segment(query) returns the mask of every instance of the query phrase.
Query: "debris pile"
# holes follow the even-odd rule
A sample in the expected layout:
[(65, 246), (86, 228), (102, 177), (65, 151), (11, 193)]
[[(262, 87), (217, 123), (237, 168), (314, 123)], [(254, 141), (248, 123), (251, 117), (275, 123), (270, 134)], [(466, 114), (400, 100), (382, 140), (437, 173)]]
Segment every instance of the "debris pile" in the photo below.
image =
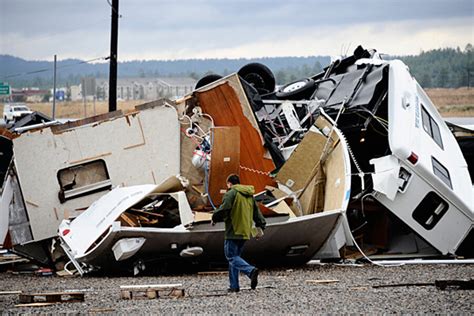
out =
[(351, 255), (351, 247), (363, 256), (371, 252), (370, 259), (403, 256), (473, 256), (474, 230), (474, 205), (472, 184), (467, 163), (454, 136), (422, 89), (401, 61), (384, 61), (376, 52), (358, 47), (351, 56), (335, 61), (320, 73), (276, 88), (274, 76), (266, 66), (254, 62), (226, 77), (211, 75), (199, 81), (195, 91), (176, 101), (161, 100), (141, 105), (130, 113), (114, 112), (60, 125), (35, 124), (28, 128), (0, 130), (2, 149), (0, 172), (4, 175), (0, 208), (0, 236), (5, 247), (49, 265), (64, 259), (70, 262), (80, 274), (99, 269), (125, 268), (138, 273), (157, 260), (191, 263), (223, 262), (222, 238), (224, 227), (210, 224), (211, 212), (221, 203), (228, 174), (239, 174), (243, 183), (253, 185), (258, 193), (255, 197), (269, 224), (263, 239), (250, 241), (243, 252), (262, 264), (299, 264), (314, 258), (338, 258)]

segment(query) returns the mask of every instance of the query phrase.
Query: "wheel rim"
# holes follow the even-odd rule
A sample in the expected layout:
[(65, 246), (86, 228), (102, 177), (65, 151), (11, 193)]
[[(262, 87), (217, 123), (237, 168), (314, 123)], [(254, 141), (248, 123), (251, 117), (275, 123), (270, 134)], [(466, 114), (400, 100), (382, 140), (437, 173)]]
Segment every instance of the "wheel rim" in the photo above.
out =
[(304, 81), (299, 81), (294, 83), (287, 85), (289, 86), (284, 87), (282, 91), (285, 92), (292, 92), (297, 90), (305, 86), (306, 84), (306, 82)]

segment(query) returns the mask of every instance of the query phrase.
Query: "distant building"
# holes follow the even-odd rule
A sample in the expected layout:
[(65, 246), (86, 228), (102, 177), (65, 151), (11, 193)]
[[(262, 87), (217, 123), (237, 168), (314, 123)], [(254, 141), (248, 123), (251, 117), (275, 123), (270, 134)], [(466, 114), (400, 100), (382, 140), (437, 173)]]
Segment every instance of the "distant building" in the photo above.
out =
[(73, 85), (69, 87), (70, 91), (70, 100), (73, 101), (81, 101), (82, 99), (81, 86), (79, 85)]
[(21, 89), (12, 89), (12, 100), (16, 102), (42, 102), (46, 96), (50, 94), (49, 90), (42, 90), (38, 88), (25, 88)]
[[(183, 96), (192, 91), (196, 83), (195, 79), (188, 77), (167, 77), (163, 78), (120, 78), (117, 82), (117, 99), (122, 100), (154, 100), (165, 97), (170, 98), (175, 98)], [(109, 86), (108, 85), (108, 79), (96, 79), (97, 99), (108, 99)]]

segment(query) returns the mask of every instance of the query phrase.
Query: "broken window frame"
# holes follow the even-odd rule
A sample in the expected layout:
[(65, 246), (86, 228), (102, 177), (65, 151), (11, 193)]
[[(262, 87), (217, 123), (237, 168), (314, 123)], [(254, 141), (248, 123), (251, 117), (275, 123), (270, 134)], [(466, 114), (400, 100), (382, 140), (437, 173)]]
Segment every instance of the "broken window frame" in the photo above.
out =
[(436, 193), (430, 190), (425, 196), (415, 209), (412, 214), (413, 219), (417, 222), (427, 230), (432, 230), (447, 212), (449, 208), (449, 204), (441, 197)]
[(422, 109), (422, 123), (424, 131), (431, 137), (440, 148), (444, 150), (444, 148), (440, 129), (437, 123), (431, 116), (422, 103), (421, 107)]
[(453, 189), (449, 171), (446, 167), (439, 162), (436, 158), (432, 157), (431, 157), (432, 162), (433, 172), (440, 180), (452, 189)]
[[(68, 199), (69, 200), (91, 194), (101, 191), (110, 189), (112, 187), (112, 183), (109, 174), (105, 161), (102, 159), (91, 161), (85, 163), (72, 166), (58, 170), (57, 175), (58, 183), (60, 187), (60, 190), (58, 194), (58, 197), (61, 203), (65, 203)], [(97, 165), (98, 163), (102, 164), (102, 165), (106, 179), (97, 182), (91, 183), (70, 189), (64, 189), (70, 183), (62, 183), (61, 176), (63, 172), (71, 171), (75, 169), (84, 168), (91, 165)]]

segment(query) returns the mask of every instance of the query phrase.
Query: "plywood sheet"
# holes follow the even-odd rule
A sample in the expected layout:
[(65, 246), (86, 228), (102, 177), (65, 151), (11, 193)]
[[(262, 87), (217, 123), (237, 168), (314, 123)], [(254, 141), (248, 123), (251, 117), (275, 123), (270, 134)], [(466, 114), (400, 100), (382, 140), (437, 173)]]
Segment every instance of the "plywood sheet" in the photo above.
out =
[(281, 202), (276, 205), (277, 206), (272, 207), (273, 211), (280, 214), (287, 214), (291, 217), (296, 217), (293, 211), (292, 210), (285, 201), (281, 201)]
[(315, 171), (315, 169), (325, 145), (326, 141), (326, 137), (314, 131), (309, 131), (301, 142), (277, 174), (276, 180), (287, 186), (293, 191), (297, 191), (304, 188), (309, 182)]
[(194, 222), (209, 221), (213, 220), (212, 219), (212, 213), (204, 212), (194, 212)]
[(313, 214), (315, 207), (315, 193), (316, 177), (312, 177), (308, 185), (299, 198), (301, 204), (303, 215)]
[(241, 131), (240, 136), (240, 163), (241, 167), (240, 174), (242, 183), (254, 185), (256, 192), (263, 191), (266, 185), (271, 185), (275, 186), (275, 183), (268, 173), (275, 169), (275, 165), (271, 159), (265, 158), (266, 154), (266, 150), (263, 146), (262, 138), (259, 130), (254, 126), (249, 118), (243, 113), (250, 111), (248, 104), (241, 103), (237, 93), (244, 94), (241, 90), (236, 92), (235, 88), (231, 87), (229, 83), (223, 83), (211, 89), (199, 92), (195, 92), (198, 101), (198, 105), (202, 108), (203, 112), (209, 114), (214, 120), (215, 126), (239, 126)]
[(302, 207), (304, 215), (316, 213), (320, 212), (324, 210), (325, 200), (325, 190), (326, 178), (322, 166), (318, 165), (318, 170), (316, 174), (312, 179), (301, 195), (300, 200)]
[(233, 127), (217, 127), (212, 129), (212, 147), (209, 177), (209, 194), (212, 200), (215, 205), (221, 205), (223, 196), (227, 189), (226, 182), (228, 176), (232, 174), (239, 174), (240, 158), (240, 129), (237, 125)]
[(344, 154), (342, 146), (340, 142), (334, 149), (329, 156), (324, 166), (324, 170), (326, 175), (325, 198), (324, 205), (324, 210), (330, 210), (337, 209), (341, 208), (344, 200), (345, 194), (345, 177)]

